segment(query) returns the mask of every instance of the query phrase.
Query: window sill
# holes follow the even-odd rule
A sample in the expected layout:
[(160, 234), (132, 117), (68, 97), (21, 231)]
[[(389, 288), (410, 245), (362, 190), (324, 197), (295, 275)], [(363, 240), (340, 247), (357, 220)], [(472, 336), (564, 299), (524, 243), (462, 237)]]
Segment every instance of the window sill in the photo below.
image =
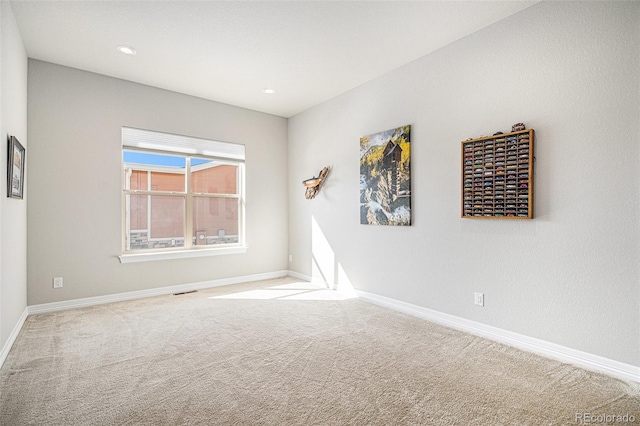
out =
[(198, 249), (147, 253), (125, 254), (118, 256), (121, 263), (132, 263), (165, 260), (191, 258), (215, 256), (219, 255), (238, 254), (246, 253), (248, 246), (236, 246), (236, 247), (202, 249)]

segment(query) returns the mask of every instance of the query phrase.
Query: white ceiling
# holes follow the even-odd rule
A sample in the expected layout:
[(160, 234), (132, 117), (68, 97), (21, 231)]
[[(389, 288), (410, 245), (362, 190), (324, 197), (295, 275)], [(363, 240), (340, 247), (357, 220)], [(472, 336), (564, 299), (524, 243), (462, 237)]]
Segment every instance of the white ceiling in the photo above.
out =
[[(289, 117), (375, 78), (530, 6), (537, 1), (382, 1), (277, 1), (40, 1), (20, 0), (11, 3), (29, 57), (277, 115)], [(127, 56), (115, 50), (118, 45), (133, 46), (139, 53), (135, 56)], [(277, 92), (268, 96), (261, 91), (268, 86)]]

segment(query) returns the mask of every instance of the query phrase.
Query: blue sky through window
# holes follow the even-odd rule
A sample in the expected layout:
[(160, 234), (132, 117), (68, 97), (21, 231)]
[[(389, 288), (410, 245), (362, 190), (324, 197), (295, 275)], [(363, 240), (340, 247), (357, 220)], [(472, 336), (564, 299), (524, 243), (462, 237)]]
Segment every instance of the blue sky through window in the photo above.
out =
[[(183, 168), (186, 166), (186, 161), (185, 157), (137, 152), (133, 151), (123, 151), (123, 158), (125, 163), (129, 163), (145, 165), (155, 165), (159, 166)], [(191, 163), (193, 166), (209, 162), (212, 160), (192, 158)]]

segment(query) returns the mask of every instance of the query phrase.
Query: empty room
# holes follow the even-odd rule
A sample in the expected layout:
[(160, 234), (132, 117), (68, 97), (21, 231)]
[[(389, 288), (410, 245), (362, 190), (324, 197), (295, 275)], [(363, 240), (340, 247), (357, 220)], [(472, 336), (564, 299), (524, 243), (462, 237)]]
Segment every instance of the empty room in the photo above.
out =
[(1, 0), (0, 87), (1, 175), (0, 220), (0, 425), (541, 425), (640, 424), (640, 1), (57, 1)]

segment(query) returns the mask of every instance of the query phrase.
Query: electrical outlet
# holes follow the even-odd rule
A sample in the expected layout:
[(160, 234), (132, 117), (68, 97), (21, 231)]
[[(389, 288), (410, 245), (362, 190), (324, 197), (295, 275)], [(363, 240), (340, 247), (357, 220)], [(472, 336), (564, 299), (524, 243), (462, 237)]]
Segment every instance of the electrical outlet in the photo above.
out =
[(63, 277), (55, 277), (53, 280), (53, 288), (62, 288), (63, 286)]
[(480, 306), (484, 306), (484, 295), (483, 293), (475, 292), (474, 295), (474, 304)]
[(289, 254), (289, 262), (292, 262), (293, 260), (293, 255), (291, 254)]

